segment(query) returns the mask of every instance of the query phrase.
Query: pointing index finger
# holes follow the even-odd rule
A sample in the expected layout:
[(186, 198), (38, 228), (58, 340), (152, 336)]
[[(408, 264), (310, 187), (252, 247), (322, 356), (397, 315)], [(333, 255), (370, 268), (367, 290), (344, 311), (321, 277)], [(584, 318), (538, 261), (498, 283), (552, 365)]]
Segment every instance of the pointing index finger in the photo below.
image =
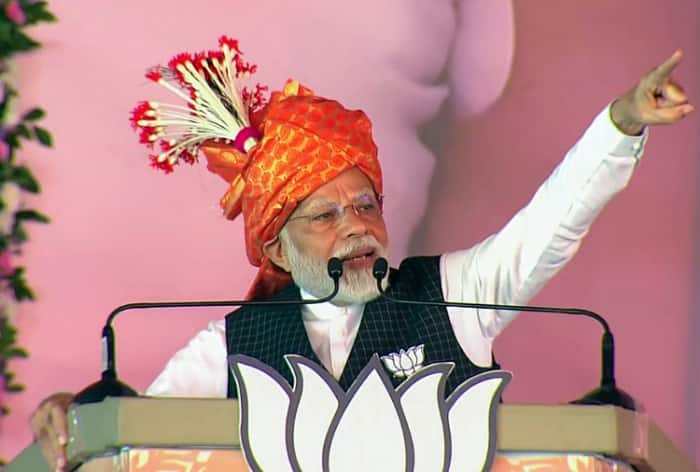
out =
[(649, 74), (649, 78), (655, 85), (659, 85), (665, 81), (669, 76), (673, 70), (680, 62), (682, 60), (683, 54), (681, 50), (676, 50), (669, 58), (658, 66)]

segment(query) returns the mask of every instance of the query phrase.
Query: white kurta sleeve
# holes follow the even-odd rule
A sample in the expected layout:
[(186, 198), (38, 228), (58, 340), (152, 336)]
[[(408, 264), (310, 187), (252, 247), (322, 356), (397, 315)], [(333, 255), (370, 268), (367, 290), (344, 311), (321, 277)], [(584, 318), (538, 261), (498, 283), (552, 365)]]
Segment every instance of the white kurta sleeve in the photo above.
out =
[(184, 348), (179, 351), (169, 360), (164, 369), (158, 376), (145, 393), (150, 396), (220, 397), (225, 398), (227, 393), (228, 371), (224, 320), (210, 322), (208, 328), (198, 333)]
[[(472, 302), (510, 304), (525, 304), (572, 258), (595, 218), (609, 200), (626, 186), (642, 154), (646, 138), (646, 129), (641, 136), (627, 136), (620, 132), (611, 121), (608, 106), (595, 119), (580, 139), (570, 150), (548, 179), (541, 185), (528, 205), (517, 213), (503, 229), (472, 248), (443, 255), (441, 265), (443, 294), (446, 300)], [(449, 308), (448, 313), (456, 336), (466, 355), (476, 364), (486, 366), (491, 365), (491, 350), (493, 340), (517, 314), (509, 311), (475, 310)]]

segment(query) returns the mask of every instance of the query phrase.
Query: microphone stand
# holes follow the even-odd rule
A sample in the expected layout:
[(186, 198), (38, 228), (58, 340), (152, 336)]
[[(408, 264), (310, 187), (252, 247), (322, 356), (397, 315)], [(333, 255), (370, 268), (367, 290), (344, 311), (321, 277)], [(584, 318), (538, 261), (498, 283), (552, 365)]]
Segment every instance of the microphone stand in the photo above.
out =
[(388, 263), (386, 259), (380, 258), (375, 261), (373, 268), (373, 275), (377, 282), (377, 288), (382, 296), (395, 303), (428, 306), (456, 307), (463, 308), (532, 312), (583, 316), (594, 319), (602, 326), (604, 331), (601, 344), (602, 360), (602, 373), (600, 386), (585, 395), (581, 398), (572, 402), (574, 404), (599, 405), (613, 405), (637, 412), (638, 403), (628, 394), (622, 390), (617, 388), (614, 373), (614, 337), (606, 320), (593, 311), (583, 309), (535, 306), (504, 305), (487, 303), (424, 301), (418, 300), (408, 300), (393, 298), (385, 292), (382, 282), (388, 272)]
[(85, 388), (74, 397), (73, 403), (77, 405), (100, 402), (107, 397), (134, 397), (139, 395), (135, 390), (119, 380), (116, 371), (115, 336), (112, 324), (115, 317), (121, 312), (133, 309), (198, 307), (263, 306), (298, 305), (308, 305), (328, 302), (336, 296), (339, 290), (339, 281), (343, 273), (342, 262), (337, 256), (329, 259), (327, 266), (328, 275), (332, 278), (334, 285), (332, 293), (320, 299), (303, 301), (295, 300), (254, 300), (238, 301), (234, 300), (212, 301), (143, 302), (126, 304), (118, 307), (111, 312), (102, 331), (102, 351), (103, 367), (101, 379)]

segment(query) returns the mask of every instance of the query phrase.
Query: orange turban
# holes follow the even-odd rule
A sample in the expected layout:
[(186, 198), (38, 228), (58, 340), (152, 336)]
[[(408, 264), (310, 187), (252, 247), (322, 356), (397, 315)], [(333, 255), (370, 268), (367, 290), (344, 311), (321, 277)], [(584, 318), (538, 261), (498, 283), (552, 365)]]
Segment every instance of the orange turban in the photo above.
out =
[(220, 202), (228, 219), (232, 219), (243, 213), (247, 254), (251, 263), (260, 268), (247, 297), (251, 299), (267, 298), (291, 282), (290, 275), (277, 267), (263, 254), (262, 247), (265, 242), (275, 238), (299, 203), (321, 186), (351, 167), (358, 167), (369, 179), (378, 195), (382, 192), (382, 177), (375, 144), (372, 138), (370, 121), (362, 111), (346, 109), (338, 102), (314, 95), (312, 91), (294, 81), (288, 81), (282, 91), (273, 93), (269, 103), (253, 117), (253, 125), (259, 130), (260, 140), (246, 155), (232, 145), (210, 141), (201, 146), (208, 162), (208, 169), (224, 178), (231, 186)]

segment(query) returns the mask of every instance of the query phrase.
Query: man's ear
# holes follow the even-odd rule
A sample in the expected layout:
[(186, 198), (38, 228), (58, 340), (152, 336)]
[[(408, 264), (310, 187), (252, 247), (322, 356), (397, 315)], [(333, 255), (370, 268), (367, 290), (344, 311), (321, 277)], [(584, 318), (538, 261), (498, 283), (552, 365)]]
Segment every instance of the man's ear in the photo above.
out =
[(287, 252), (279, 236), (277, 236), (272, 239), (264, 243), (262, 247), (263, 253), (276, 265), (285, 271), (290, 272), (290, 267), (287, 256)]

